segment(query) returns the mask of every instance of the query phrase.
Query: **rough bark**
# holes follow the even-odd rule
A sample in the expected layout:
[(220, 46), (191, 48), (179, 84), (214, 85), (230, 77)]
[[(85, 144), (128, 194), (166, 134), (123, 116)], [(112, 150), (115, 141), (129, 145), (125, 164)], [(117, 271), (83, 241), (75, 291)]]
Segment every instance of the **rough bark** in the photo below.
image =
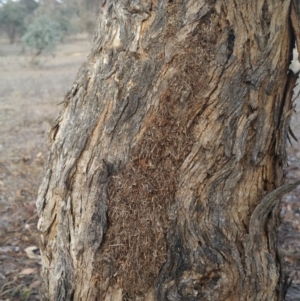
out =
[(84, 66), (80, 69), (76, 81), (65, 99), (64, 108), (50, 132), (52, 147), (37, 203), (44, 279), (41, 300), (103, 300), (107, 301), (136, 300), (231, 300), (282, 300), (280, 263), (276, 251), (276, 231), (279, 221), (279, 198), (295, 185), (282, 186), (286, 161), (286, 144), (293, 105), (292, 92), (297, 77), (288, 70), (295, 39), (300, 50), (299, 17), (299, 1), (265, 0), (242, 1), (238, 0), (171, 0), (167, 1), (145, 0), (101, 0), (101, 9), (92, 52)]

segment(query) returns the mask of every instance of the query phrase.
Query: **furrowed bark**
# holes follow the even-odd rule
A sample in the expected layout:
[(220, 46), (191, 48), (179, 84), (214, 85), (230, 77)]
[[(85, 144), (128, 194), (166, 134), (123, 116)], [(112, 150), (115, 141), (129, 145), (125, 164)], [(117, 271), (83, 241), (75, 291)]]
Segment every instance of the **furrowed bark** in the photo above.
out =
[(64, 109), (50, 131), (52, 147), (37, 202), (44, 280), (41, 296), (43, 300), (103, 300), (107, 301), (132, 300), (231, 300), (282, 300), (280, 263), (276, 251), (276, 232), (278, 224), (280, 196), (293, 186), (283, 186), (283, 169), (286, 163), (286, 143), (293, 106), (292, 91), (297, 78), (288, 68), (295, 39), (299, 46), (299, 1), (257, 0), (248, 2), (235, 0), (196, 1), (102, 0), (93, 49), (86, 64), (82, 66), (72, 88), (65, 98)]

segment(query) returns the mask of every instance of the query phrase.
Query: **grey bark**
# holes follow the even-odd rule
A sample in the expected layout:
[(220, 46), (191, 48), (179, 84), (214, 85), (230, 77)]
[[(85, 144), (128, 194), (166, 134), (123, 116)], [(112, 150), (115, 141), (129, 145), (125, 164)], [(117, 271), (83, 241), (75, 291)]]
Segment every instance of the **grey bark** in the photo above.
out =
[(76, 81), (65, 99), (64, 108), (49, 133), (52, 147), (37, 201), (44, 281), (41, 293), (42, 300), (112, 300), (157, 300), (161, 301), (194, 300), (282, 300), (282, 291), (280, 262), (276, 252), (276, 232), (279, 222), (279, 200), (281, 195), (296, 185), (283, 186), (287, 139), (291, 114), (293, 110), (292, 92), (297, 76), (288, 70), (295, 41), (300, 49), (299, 1), (263, 0), (248, 1), (234, 0), (174, 0), (167, 1), (143, 0), (102, 0), (93, 49), (85, 65), (80, 69)]

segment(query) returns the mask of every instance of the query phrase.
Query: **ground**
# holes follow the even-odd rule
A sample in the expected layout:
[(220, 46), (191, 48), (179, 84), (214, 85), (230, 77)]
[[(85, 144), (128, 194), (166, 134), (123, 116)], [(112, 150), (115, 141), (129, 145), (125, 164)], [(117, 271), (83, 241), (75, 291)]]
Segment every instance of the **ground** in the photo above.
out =
[[(41, 283), (39, 274), (40, 268), (40, 257), (38, 249), (38, 238), (36, 229), (37, 217), (35, 207), (35, 203), (37, 192), (43, 173), (43, 165), (48, 152), (47, 135), (51, 123), (55, 118), (61, 108), (59, 104), (71, 87), (79, 68), (88, 55), (91, 45), (86, 37), (72, 37), (59, 47), (54, 58), (49, 59), (40, 66), (28, 66), (29, 58), (23, 57), (19, 45), (9, 45), (7, 40), (0, 39), (0, 301), (39, 300), (38, 290)], [(293, 280), (293, 284), (288, 291), (286, 300), (291, 301), (300, 300), (300, 187), (283, 198), (281, 215), (283, 222), (279, 229), (279, 247), (281, 256), (283, 256), (284, 270)], [(289, 166), (287, 170), (287, 181), (300, 179), (300, 143), (294, 142), (288, 149), (289, 159)], [(292, 122), (292, 129), (300, 142), (300, 113), (295, 113)]]

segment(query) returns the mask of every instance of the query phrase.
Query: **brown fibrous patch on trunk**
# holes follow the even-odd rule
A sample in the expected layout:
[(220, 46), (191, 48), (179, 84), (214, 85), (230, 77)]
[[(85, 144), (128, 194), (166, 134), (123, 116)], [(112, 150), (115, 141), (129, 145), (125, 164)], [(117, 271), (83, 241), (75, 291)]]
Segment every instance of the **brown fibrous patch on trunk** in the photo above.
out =
[(190, 152), (195, 139), (191, 120), (195, 119), (195, 112), (201, 112), (207, 100), (201, 96), (201, 90), (207, 79), (206, 71), (213, 58), (212, 45), (216, 42), (211, 40), (208, 19), (203, 20), (203, 24), (199, 24), (202, 30), (198, 30), (184, 47), (185, 49), (177, 54), (166, 68), (173, 67), (174, 73), (161, 80), (161, 85), (159, 89), (159, 103), (154, 113), (152, 112), (142, 126), (146, 128), (143, 132), (143, 136), (135, 147), (131, 159), (120, 171), (117, 175), (113, 176), (109, 187), (108, 218), (108, 228), (100, 250), (98, 269), (100, 270), (98, 282), (99, 294), (104, 299), (107, 288), (115, 284), (121, 287), (125, 299), (134, 300), (136, 296), (143, 296), (153, 286), (161, 269), (167, 258), (167, 240), (166, 236), (170, 223), (168, 215), (171, 207), (174, 202), (178, 177), (178, 172), (183, 162)]
[(124, 289), (129, 296), (138, 295), (150, 288), (153, 284), (163, 264), (166, 260), (167, 251), (166, 234), (168, 227), (168, 210), (174, 199), (178, 169), (189, 152), (193, 141), (182, 128), (183, 126), (177, 116), (173, 116), (172, 108), (177, 108), (171, 104), (172, 100), (166, 95), (162, 101), (156, 116), (146, 131), (142, 140), (136, 150), (133, 158), (118, 175), (114, 177), (109, 188), (109, 197), (108, 212), (109, 224), (104, 243), (101, 248), (102, 260), (101, 267), (105, 269), (108, 263), (110, 265), (112, 281), (121, 282)]

